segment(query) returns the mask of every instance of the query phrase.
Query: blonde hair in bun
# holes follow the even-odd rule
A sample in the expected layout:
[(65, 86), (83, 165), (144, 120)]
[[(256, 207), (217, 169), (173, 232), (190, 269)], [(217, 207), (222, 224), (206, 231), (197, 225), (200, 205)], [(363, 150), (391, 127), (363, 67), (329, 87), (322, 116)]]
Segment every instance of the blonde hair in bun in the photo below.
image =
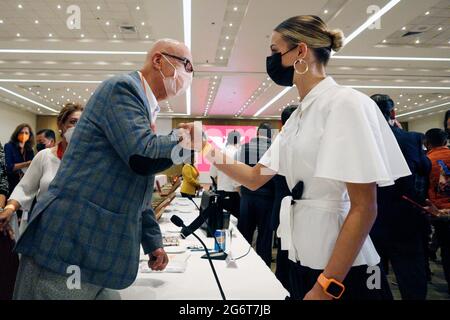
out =
[(329, 35), (332, 40), (331, 48), (336, 52), (340, 50), (343, 46), (344, 42), (344, 36), (343, 32), (339, 29), (329, 30)]
[(292, 47), (296, 46), (301, 42), (306, 43), (309, 48), (313, 51), (317, 60), (325, 66), (328, 62), (331, 54), (331, 50), (338, 51), (343, 46), (344, 38), (344, 33), (340, 30), (329, 30), (326, 24), (320, 17), (312, 15), (301, 15), (289, 18), (278, 25), (274, 30), (275, 31), (281, 34), (282, 38)]

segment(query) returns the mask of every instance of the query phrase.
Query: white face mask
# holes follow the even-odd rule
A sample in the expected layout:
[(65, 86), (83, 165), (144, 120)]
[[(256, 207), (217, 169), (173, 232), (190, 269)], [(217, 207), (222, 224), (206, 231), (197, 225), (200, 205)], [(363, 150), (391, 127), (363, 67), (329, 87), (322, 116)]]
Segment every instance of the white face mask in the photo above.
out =
[[(178, 73), (177, 69), (168, 59), (168, 58), (163, 55), (163, 56), (174, 69), (174, 75), (171, 77), (165, 77), (161, 70), (160, 71), (163, 78), (163, 82), (166, 92), (168, 98), (174, 97), (179, 95), (185, 92), (190, 85), (192, 81), (192, 73), (188, 73), (183, 71)], [(181, 84), (179, 89), (177, 89), (177, 82), (178, 78)]]
[(75, 129), (75, 127), (72, 127), (68, 129), (67, 130), (64, 134), (64, 137), (67, 143), (69, 144), (72, 137), (73, 133)]

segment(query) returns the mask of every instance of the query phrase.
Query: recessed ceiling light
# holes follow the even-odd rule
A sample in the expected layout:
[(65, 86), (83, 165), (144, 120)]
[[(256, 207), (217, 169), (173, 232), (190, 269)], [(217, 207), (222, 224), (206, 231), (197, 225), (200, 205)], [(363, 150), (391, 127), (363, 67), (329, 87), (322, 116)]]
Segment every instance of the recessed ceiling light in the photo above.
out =
[(148, 39), (149, 39), (149, 35), (145, 35), (145, 38)]
[(141, 26), (145, 26), (145, 22), (141, 22)]
[(39, 20), (35, 20), (35, 24), (39, 24)]
[(87, 88), (84, 90), (87, 92), (90, 90)]
[(430, 11), (428, 11), (424, 13), (426, 14), (424, 15), (429, 15), (430, 13)]
[(438, 98), (442, 98), (441, 94), (440, 96), (439, 94)]
[(21, 37), (21, 34), (19, 33), (16, 34), (17, 37)]
[(221, 55), (219, 59), (222, 60), (225, 58), (222, 56)]
[(233, 10), (236, 11), (238, 10), (238, 7), (234, 7)]
[(439, 27), (438, 30), (439, 31), (443, 30), (443, 28), (441, 27)]
[(2, 20), (0, 20), (0, 24), (3, 24), (5, 22)]
[(419, 98), (422, 98), (423, 95), (419, 95)]
[(51, 91), (51, 88), (48, 88), (48, 91)]
[(327, 14), (328, 12), (328, 10), (326, 8), (324, 11), (324, 14)]
[(97, 6), (96, 9), (99, 10), (102, 8), (99, 6)]
[(222, 47), (222, 50), (225, 51), (226, 49), (226, 47)]
[[(228, 40), (229, 40), (229, 36), (226, 36), (225, 39)], [(2, 22), (1, 21), (1, 23), (2, 23)]]
[(402, 93), (401, 95), (400, 93), (399, 97), (403, 97)]
[(400, 102), (396, 102), (397, 105), (401, 103)]
[(138, 6), (137, 5), (136, 10), (140, 10), (140, 6)]
[(52, 102), (55, 100), (52, 98), (49, 100)]
[(215, 76), (214, 75), (214, 79), (217, 79), (219, 77)]
[(39, 95), (41, 93), (39, 91), (35, 92)]
[(420, 42), (420, 40), (418, 39), (414, 42), (417, 44), (421, 43)]
[(385, 38), (382, 42), (382, 43), (386, 43), (387, 41)]
[(57, 5), (57, 9), (61, 9), (61, 5)]
[(21, 9), (23, 8), (22, 4), (18, 4), (18, 8)]
[(106, 21), (106, 25), (109, 26), (110, 24), (110, 22), (108, 21)]
[(83, 34), (81, 34), (80, 37), (83, 38), (86, 36)]
[(115, 34), (114, 33), (113, 38), (117, 38), (117, 35)]
[(403, 26), (401, 30), (404, 30), (402, 31), (406, 30), (406, 26), (404, 26), (404, 28)]
[(234, 25), (231, 23), (229, 23), (229, 27), (232, 27)]

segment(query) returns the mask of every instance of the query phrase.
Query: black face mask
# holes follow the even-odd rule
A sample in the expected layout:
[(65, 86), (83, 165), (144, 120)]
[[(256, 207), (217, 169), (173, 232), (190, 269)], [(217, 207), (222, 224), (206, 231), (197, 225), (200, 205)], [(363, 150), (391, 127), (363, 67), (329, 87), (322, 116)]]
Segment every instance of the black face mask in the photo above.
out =
[(281, 86), (293, 86), (294, 68), (293, 66), (285, 67), (282, 64), (282, 56), (296, 48), (294, 47), (282, 54), (279, 52), (267, 57), (266, 62), (266, 69), (269, 76), (275, 83)]
[(38, 143), (36, 146), (36, 148), (38, 152), (45, 149), (46, 147), (46, 145), (41, 143)]

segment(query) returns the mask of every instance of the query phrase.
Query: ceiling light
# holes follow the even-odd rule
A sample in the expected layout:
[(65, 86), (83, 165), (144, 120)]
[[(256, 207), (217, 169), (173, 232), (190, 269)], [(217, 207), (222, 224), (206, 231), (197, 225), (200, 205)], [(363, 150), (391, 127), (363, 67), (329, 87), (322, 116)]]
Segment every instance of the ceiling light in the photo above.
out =
[(108, 21), (106, 21), (106, 25), (109, 26), (110, 24), (110, 22)]
[(226, 47), (222, 47), (222, 50), (225, 51), (226, 49)]
[(36, 101), (30, 99), (14, 92), (9, 90), (2, 87), (0, 87), (0, 90), (4, 91), (12, 95), (22, 99), (26, 101), (30, 102), (36, 105), (44, 108), (48, 110), (53, 112), (57, 112), (57, 111), (42, 104)]
[(229, 27), (232, 27), (234, 25), (231, 23), (229, 23)]
[(441, 94), (440, 96), (439, 94), (438, 98), (442, 98)]
[(324, 14), (328, 14), (328, 10), (326, 8), (324, 11)]
[(425, 11), (425, 15), (429, 15), (430, 13), (428, 10), (426, 13)]
[(145, 26), (145, 22), (141, 22), (141, 26)]
[(22, 4), (18, 4), (18, 8), (21, 9), (23, 8)]
[(50, 37), (53, 37), (53, 34), (51, 33), (50, 32), (48, 36)]
[(403, 30), (403, 31), (407, 29), (406, 28), (405, 26), (400, 29)]
[(414, 42), (417, 44), (421, 43), (420, 42), (420, 40), (418, 39)]
[[(229, 36), (226, 36), (225, 39), (228, 40), (229, 40)], [(2, 21), (1, 23), (3, 23)]]
[(345, 56), (333, 55), (332, 58), (335, 59), (356, 60), (376, 60), (397, 61), (430, 61), (434, 62), (443, 61), (450, 61), (450, 58), (443, 58), (421, 57), (402, 57), (380, 56)]
[(83, 34), (81, 34), (80, 37), (83, 38), (86, 36)]
[(148, 39), (149, 39), (149, 35), (145, 35), (145, 38)]
[(219, 59), (222, 60), (225, 58), (222, 56), (221, 55)]
[(99, 10), (102, 8), (99, 6), (97, 6), (96, 9)]
[(238, 7), (234, 7), (233, 10), (236, 11), (238, 10)]
[(61, 9), (61, 5), (57, 5), (57, 9)]
[(35, 20), (35, 24), (39, 24), (39, 20)]
[(5, 22), (2, 20), (0, 20), (0, 24), (3, 24)]
[(387, 41), (385, 38), (382, 42), (382, 43), (386, 43)]
[(214, 79), (217, 79), (219, 77), (215, 76), (214, 75)]
[(140, 10), (140, 6), (138, 6), (137, 5), (136, 10)]
[(441, 27), (439, 27), (438, 30), (439, 31), (443, 30), (443, 28)]
[(115, 34), (114, 33), (113, 38), (117, 38), (117, 35)]
[(450, 102), (447, 102), (445, 103), (433, 106), (427, 108), (414, 111), (406, 113), (397, 116), (400, 117), (401, 117), (413, 114), (420, 112), (421, 112), (433, 109), (444, 106), (449, 105), (450, 105)]

